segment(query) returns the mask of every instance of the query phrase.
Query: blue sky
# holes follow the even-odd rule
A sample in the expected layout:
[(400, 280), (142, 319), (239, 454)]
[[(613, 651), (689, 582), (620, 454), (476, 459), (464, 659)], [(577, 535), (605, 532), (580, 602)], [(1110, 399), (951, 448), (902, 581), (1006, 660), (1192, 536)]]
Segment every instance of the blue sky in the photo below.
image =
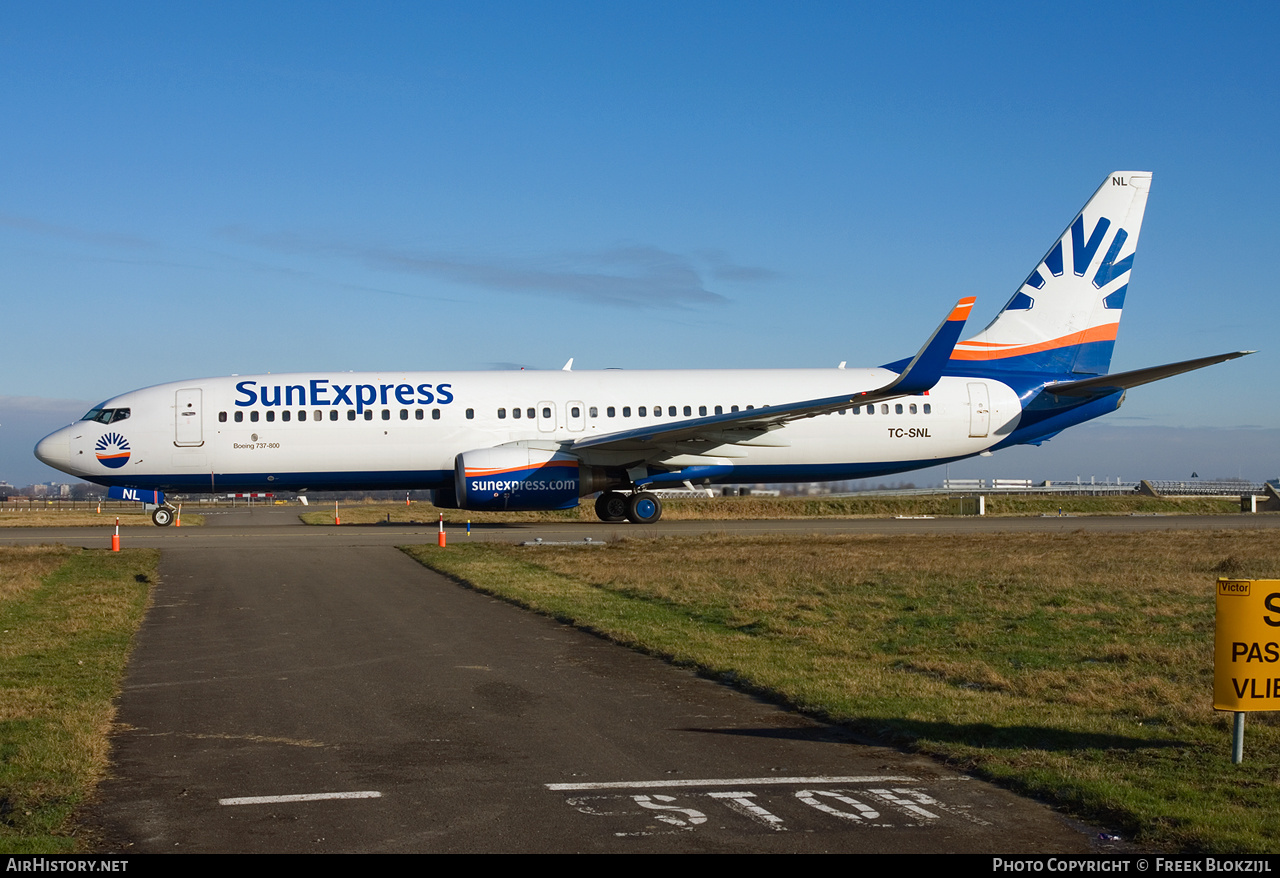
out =
[[(1258, 355), (1133, 391), (1106, 426), (1182, 429), (1227, 473), (1269, 478), (1280, 470), (1257, 435), (1280, 436), (1275, 282), (1280, 11), (1274, 4), (1035, 4), (312, 3), (7, 4), (0, 12), (0, 283), (7, 331), (0, 354), (0, 477), (17, 482), (56, 477), (30, 457), (31, 444), (91, 403), (134, 387), (204, 375), (299, 370), (557, 368), (572, 355), (576, 369), (874, 365), (912, 354), (959, 295), (978, 296), (971, 329), (988, 322), (1109, 170), (1151, 170), (1156, 175), (1112, 368), (1125, 369), (1251, 347)], [(1129, 450), (1110, 442), (1096, 472), (1137, 471), (1153, 434), (1137, 432)], [(1015, 477), (1064, 477), (1050, 442)], [(1224, 451), (1250, 430), (1247, 461)]]

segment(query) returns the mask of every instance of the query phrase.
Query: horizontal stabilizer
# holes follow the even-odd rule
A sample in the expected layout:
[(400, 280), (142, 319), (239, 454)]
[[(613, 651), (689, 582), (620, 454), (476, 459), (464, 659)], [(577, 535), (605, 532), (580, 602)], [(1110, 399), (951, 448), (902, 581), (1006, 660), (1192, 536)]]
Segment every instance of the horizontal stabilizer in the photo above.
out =
[(1054, 395), (1081, 396), (1094, 396), (1141, 385), (1251, 354), (1256, 351), (1238, 351), (1170, 364), (1108, 375), (1099, 376), (1073, 381), (1050, 384), (1045, 389)]

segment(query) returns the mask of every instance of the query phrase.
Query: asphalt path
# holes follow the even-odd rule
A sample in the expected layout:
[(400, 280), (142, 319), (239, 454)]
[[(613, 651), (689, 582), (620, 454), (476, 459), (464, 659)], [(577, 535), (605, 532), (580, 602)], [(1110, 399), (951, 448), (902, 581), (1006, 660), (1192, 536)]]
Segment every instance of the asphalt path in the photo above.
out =
[[(392, 545), (436, 540), (434, 526), (308, 527), (297, 524), (297, 510), (259, 509), (210, 515), (205, 528), (127, 529), (124, 544), (162, 547), (161, 576), (129, 666), (112, 743), (112, 769), (89, 816), (108, 850), (124, 852), (998, 852), (1081, 853), (1100, 850), (1096, 831), (1074, 826), (1044, 807), (909, 754), (860, 743), (844, 730), (807, 719), (733, 689), (467, 589), (415, 563)], [(655, 527), (530, 525), (475, 528), (471, 539), (609, 539), (613, 533), (770, 532), (921, 532), (936, 523), (919, 521), (672, 523)], [(990, 519), (998, 528), (1132, 529), (1165, 525), (1170, 519), (1082, 519)], [(82, 528), (4, 533), (1, 540), (101, 545), (102, 532)], [(1278, 516), (1216, 516), (1208, 521), (1178, 517), (1178, 526), (1275, 526)]]

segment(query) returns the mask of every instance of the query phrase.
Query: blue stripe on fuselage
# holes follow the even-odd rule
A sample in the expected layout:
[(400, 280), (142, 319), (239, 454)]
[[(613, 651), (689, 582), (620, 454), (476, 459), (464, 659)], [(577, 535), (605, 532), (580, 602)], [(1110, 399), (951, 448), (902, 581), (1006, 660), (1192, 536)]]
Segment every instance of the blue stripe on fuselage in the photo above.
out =
[(115, 477), (105, 474), (95, 476), (92, 481), (109, 487), (115, 485), (183, 493), (213, 493), (259, 491), (296, 491), (301, 490), (324, 491), (414, 490), (435, 489), (452, 486), (454, 475), (452, 470), (436, 471), (380, 471), (292, 473), (286, 472), (210, 474), (184, 474), (130, 475), (126, 477)]

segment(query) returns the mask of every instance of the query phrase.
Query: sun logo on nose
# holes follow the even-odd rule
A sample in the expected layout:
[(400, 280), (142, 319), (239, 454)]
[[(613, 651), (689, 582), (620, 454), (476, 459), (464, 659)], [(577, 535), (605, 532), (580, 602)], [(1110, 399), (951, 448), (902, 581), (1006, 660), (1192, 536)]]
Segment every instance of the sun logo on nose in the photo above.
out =
[(130, 446), (126, 439), (119, 433), (109, 432), (100, 437), (95, 446), (95, 452), (98, 460), (105, 466), (111, 468), (120, 468), (127, 462), (130, 456)]

